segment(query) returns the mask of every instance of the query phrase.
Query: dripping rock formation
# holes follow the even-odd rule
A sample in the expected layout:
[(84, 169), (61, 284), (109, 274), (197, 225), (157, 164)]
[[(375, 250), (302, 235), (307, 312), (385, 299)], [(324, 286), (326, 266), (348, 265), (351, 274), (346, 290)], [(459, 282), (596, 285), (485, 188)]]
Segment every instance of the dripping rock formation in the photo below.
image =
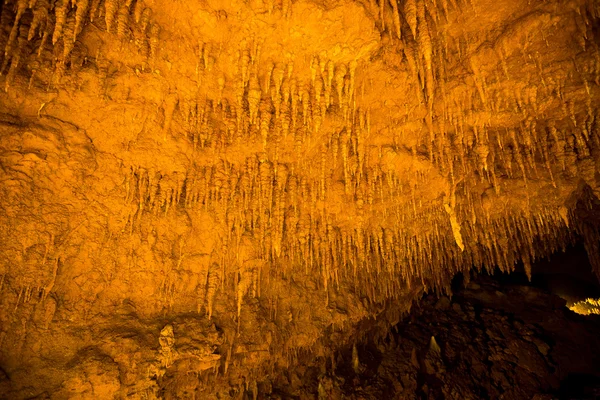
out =
[[(531, 279), (534, 262), (577, 241), (583, 242), (596, 277), (600, 277), (600, 3), (594, 0), (201, 0), (3, 0), (0, 13), (0, 394), (12, 398), (238, 398), (268, 393), (263, 377), (295, 368), (308, 357), (330, 360), (339, 349), (355, 350), (357, 333), (375, 319), (389, 330), (425, 292), (450, 296), (452, 277), (472, 271), (513, 271), (518, 264)], [(357, 360), (349, 369), (359, 376), (364, 366)], [(434, 340), (433, 353), (445, 354)]]

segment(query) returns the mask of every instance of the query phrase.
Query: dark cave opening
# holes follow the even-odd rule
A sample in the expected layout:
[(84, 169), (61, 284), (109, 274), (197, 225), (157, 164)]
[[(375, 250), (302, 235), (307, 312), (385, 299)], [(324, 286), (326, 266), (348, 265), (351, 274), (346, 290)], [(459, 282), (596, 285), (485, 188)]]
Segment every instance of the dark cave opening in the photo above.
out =
[[(515, 271), (508, 274), (502, 272), (498, 269), (494, 269), (493, 278), (504, 284), (523, 285), (529, 285), (552, 293), (564, 299), (568, 306), (588, 298), (600, 298), (600, 283), (593, 271), (591, 263), (583, 241), (580, 240), (566, 248), (564, 252), (557, 252), (532, 264), (532, 278), (530, 282), (527, 276), (522, 261), (515, 266)], [(453, 289), (460, 287), (461, 277), (456, 277), (454, 282)]]
[(532, 264), (532, 281), (528, 280), (522, 264), (517, 266), (514, 273), (504, 274), (497, 270), (492, 274), (472, 274), (467, 281), (460, 273), (453, 280), (451, 297), (428, 294), (415, 304), (410, 314), (382, 334), (379, 326), (355, 344), (357, 351), (356, 360), (353, 354), (353, 345), (349, 344), (337, 353), (335, 373), (325, 372), (318, 377), (319, 398), (392, 398), (442, 399), (453, 398), (493, 399), (498, 398), (571, 399), (597, 399), (600, 394), (600, 315), (579, 315), (566, 307), (577, 301), (600, 297), (600, 288), (582, 241), (578, 241), (560, 252)]

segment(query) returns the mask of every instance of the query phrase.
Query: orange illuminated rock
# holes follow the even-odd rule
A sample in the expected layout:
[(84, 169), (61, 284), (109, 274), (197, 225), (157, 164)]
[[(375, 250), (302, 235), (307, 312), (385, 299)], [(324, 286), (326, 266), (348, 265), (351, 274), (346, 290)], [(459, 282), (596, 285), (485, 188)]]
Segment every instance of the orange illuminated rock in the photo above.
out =
[[(348, 339), (349, 329), (368, 316), (378, 316), (391, 299), (404, 311), (423, 290), (449, 291), (452, 276), (472, 268), (510, 272), (520, 259), (526, 265), (584, 235), (590, 254), (598, 254), (596, 226), (575, 212), (576, 200), (599, 197), (600, 44), (596, 30), (600, 9), (595, 1), (573, 0), (568, 7), (559, 2), (390, 0), (207, 1), (115, 0), (5, 0), (0, 17), (1, 78), (0, 117), (0, 354), (8, 372), (20, 369), (18, 360), (31, 360), (39, 391), (51, 393), (64, 382), (83, 397), (98, 384), (111, 397), (113, 380), (96, 380), (96, 361), (89, 361), (89, 381), (66, 369), (89, 345), (118, 364), (119, 373), (129, 376), (118, 390), (120, 397), (158, 392), (163, 374), (181, 370), (170, 357), (153, 379), (146, 373), (155, 360), (162, 328), (172, 326), (178, 347), (177, 323), (216, 323), (224, 337), (206, 357), (187, 363), (200, 371), (224, 369), (246, 384), (274, 363), (293, 363), (302, 351), (314, 351), (339, 328), (341, 341)], [(135, 337), (126, 349), (128, 361), (118, 361), (118, 351), (98, 341)], [(269, 343), (266, 349), (232, 353), (233, 346)], [(57, 360), (56, 369), (43, 376), (46, 360)]]

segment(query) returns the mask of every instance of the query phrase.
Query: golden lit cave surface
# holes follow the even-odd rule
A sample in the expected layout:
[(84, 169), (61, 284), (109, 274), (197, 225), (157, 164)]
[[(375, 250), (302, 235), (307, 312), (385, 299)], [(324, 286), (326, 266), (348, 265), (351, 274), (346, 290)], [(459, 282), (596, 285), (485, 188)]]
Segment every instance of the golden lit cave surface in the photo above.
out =
[[(520, 260), (530, 276), (532, 262), (583, 237), (595, 274), (600, 274), (598, 239), (600, 55), (597, 27), (600, 10), (598, 2), (581, 0), (524, 3), (512, 0), (268, 0), (237, 1), (85, 0), (5, 0), (0, 18), (0, 201), (0, 301), (0, 354), (10, 370), (19, 370), (18, 355), (45, 354), (46, 359), (72, 360), (90, 345), (118, 365), (107, 375), (109, 382), (123, 365), (131, 366), (119, 386), (135, 396), (156, 395), (156, 380), (186, 368), (197, 371), (218, 370), (249, 382), (277, 361), (292, 366), (304, 351), (329, 357), (333, 344), (348, 344), (361, 321), (374, 317), (390, 326), (426, 291), (449, 292), (452, 276), (472, 269), (511, 272)], [(61, 390), (83, 390), (77, 378), (111, 393), (112, 384), (79, 376)], [(91, 339), (106, 335), (128, 351), (123, 355), (114, 347)], [(93, 361), (81, 367), (81, 376), (93, 376), (98, 367)], [(59, 383), (66, 379), (57, 368), (46, 381)], [(66, 328), (57, 321), (70, 321), (77, 329)]]
[(569, 306), (569, 309), (579, 314), (585, 315), (596, 314), (600, 314), (600, 299), (587, 298), (588, 299), (581, 301)]

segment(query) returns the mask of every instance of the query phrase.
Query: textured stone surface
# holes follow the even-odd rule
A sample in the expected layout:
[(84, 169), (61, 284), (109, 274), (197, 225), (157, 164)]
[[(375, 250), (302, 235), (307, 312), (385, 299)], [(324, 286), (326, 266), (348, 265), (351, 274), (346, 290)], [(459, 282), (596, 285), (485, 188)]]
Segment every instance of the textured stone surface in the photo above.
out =
[[(582, 238), (596, 274), (600, 276), (600, 252), (598, 244), (600, 50), (598, 1), (583, 0), (527, 2), (512, 0), (253, 0), (249, 1), (75, 0), (8, 0), (1, 2), (0, 27), (0, 373), (0, 388), (10, 384), (13, 397), (185, 397), (191, 394), (230, 396), (278, 384), (259, 379), (276, 369), (296, 368), (300, 359), (330, 358), (337, 348), (351, 345), (373, 318), (391, 326), (425, 292), (448, 293), (453, 275), (473, 269), (512, 271), (520, 260), (528, 273), (535, 260)], [(425, 368), (434, 371), (439, 363), (431, 358)], [(288, 385), (303, 380), (291, 374)]]

